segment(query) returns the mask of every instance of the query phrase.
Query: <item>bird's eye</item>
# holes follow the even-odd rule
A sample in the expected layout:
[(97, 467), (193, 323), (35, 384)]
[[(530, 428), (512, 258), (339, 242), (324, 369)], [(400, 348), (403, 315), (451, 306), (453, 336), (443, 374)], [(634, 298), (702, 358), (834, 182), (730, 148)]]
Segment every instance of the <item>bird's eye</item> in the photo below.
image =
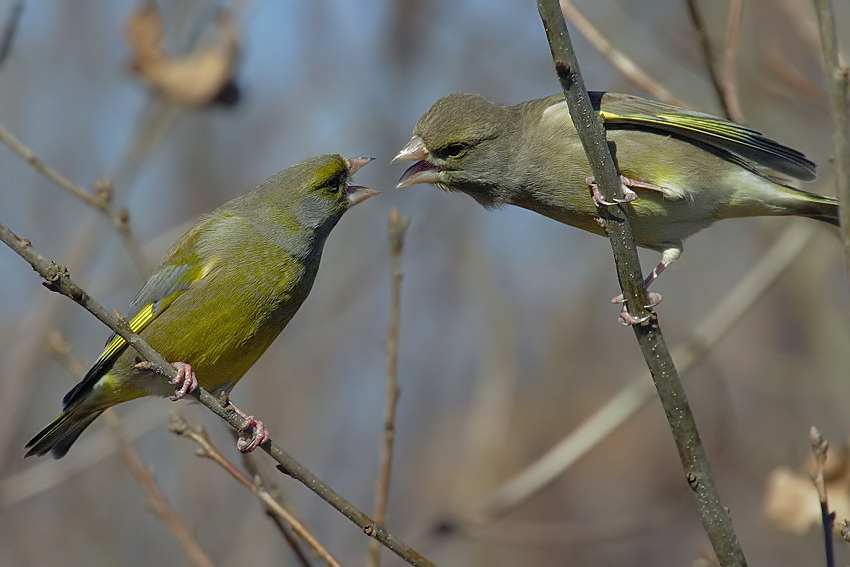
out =
[(468, 148), (467, 144), (457, 143), (453, 143), (446, 146), (440, 151), (441, 157), (451, 159), (458, 158), (465, 154)]

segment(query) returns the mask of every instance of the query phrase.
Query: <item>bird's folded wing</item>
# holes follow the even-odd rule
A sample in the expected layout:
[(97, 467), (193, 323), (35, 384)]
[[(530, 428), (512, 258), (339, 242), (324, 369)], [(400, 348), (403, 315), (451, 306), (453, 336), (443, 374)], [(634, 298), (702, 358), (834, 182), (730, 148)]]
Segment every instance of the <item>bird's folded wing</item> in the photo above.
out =
[(590, 97), (606, 127), (621, 125), (650, 128), (661, 130), (686, 139), (693, 140), (735, 155), (751, 163), (750, 169), (766, 176), (774, 173), (809, 182), (816, 178), (816, 166), (801, 153), (778, 143), (764, 136), (760, 132), (711, 115), (683, 109), (635, 96), (616, 93), (590, 92)]

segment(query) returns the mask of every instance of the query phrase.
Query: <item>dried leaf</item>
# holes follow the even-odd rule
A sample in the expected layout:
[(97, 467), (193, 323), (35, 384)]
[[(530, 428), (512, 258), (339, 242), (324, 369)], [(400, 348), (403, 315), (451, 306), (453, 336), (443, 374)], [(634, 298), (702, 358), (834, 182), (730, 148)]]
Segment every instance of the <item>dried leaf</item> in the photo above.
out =
[(226, 14), (218, 19), (219, 28), (216, 41), (202, 46), (190, 53), (182, 56), (170, 57), (162, 51), (163, 34), (161, 18), (157, 8), (150, 2), (134, 15), (127, 27), (128, 40), (134, 53), (134, 59), (131, 65), (132, 70), (138, 74), (154, 89), (170, 99), (189, 105), (205, 105), (214, 100), (230, 82), (238, 55), (238, 36), (234, 20)]
[[(811, 479), (808, 475), (794, 472), (785, 468), (777, 468), (768, 478), (764, 504), (766, 517), (778, 528), (784, 531), (800, 535), (804, 534), (813, 527), (822, 525), (820, 505), (816, 490)], [(833, 482), (827, 482), (827, 493), (830, 510), (836, 513), (838, 518), (847, 517), (850, 512), (850, 495), (846, 477), (833, 477)]]
[(160, 13), (154, 2), (146, 2), (131, 18), (124, 29), (133, 54), (132, 68), (136, 69), (146, 64), (157, 61), (162, 58), (163, 25)]

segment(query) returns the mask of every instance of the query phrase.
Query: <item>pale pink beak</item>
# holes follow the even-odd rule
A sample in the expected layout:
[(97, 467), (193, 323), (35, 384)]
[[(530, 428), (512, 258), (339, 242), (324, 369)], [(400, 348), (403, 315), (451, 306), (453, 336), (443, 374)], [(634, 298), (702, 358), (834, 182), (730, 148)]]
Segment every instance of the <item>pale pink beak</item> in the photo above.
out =
[(348, 207), (350, 208), (376, 195), (380, 194), (380, 191), (373, 190), (363, 186), (350, 185), (346, 189), (346, 194), (348, 202)]
[(348, 163), (348, 170), (349, 176), (352, 176), (363, 167), (375, 159), (374, 157), (356, 157), (352, 158), (345, 158)]
[(411, 139), (390, 162), (395, 163), (401, 161), (406, 161), (423, 160), (429, 158), (429, 153), (421, 137), (414, 135)]
[[(348, 203), (348, 207), (350, 208), (380, 193), (379, 191), (373, 190), (363, 186), (350, 185), (346, 187), (346, 195)], [(346, 158), (348, 165), (349, 178), (363, 167), (375, 159), (371, 157), (355, 157), (353, 158)]]
[(419, 183), (430, 183), (435, 184), (439, 182), (439, 169), (427, 161), (430, 157), (430, 153), (425, 146), (424, 141), (418, 136), (414, 135), (410, 140), (391, 161), (391, 163), (402, 161), (406, 161), (419, 160), (406, 170), (400, 179), (396, 187), (398, 189), (404, 188)]

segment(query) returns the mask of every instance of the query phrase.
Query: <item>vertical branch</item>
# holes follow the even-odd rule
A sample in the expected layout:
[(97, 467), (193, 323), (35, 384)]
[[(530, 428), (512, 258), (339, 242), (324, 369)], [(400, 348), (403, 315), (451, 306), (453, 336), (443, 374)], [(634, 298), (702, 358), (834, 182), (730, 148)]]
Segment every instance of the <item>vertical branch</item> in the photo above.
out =
[(730, 113), (724, 93), (723, 84), (715, 62), (714, 55), (708, 33), (697, 4), (697, 0), (687, 0), (687, 5), (690, 18), (693, 26), (699, 38), (701, 49), (710, 80), (723, 110), (723, 114), (729, 119)]
[(835, 567), (833, 540), (832, 534), (834, 526), (835, 514), (829, 511), (825, 478), (826, 462), (829, 442), (824, 439), (818, 429), (813, 426), (810, 431), (811, 448), (816, 464), (816, 470), (811, 476), (817, 491), (820, 504), (825, 548), (826, 567)]
[[(646, 311), (646, 295), (626, 207), (621, 204), (616, 206), (620, 216), (606, 215), (606, 228), (613, 250), (620, 284), (631, 315), (641, 317), (652, 315), (645, 323), (632, 326), (662, 403), (677, 447), (687, 483), (693, 494), (702, 523), (722, 567), (745, 566), (746, 562), (728, 512), (720, 500), (686, 395), (658, 324), (657, 316)], [(605, 137), (605, 133), (591, 106), (571, 43), (565, 21), (556, 0), (537, 0), (538, 9), (545, 28), (553, 58), (574, 126), (581, 141), (598, 186), (606, 202), (622, 198), (619, 180)]]
[(736, 63), (739, 49), (740, 27), (744, 5), (744, 0), (732, 0), (730, 6), (723, 52), (723, 80), (722, 97), (724, 101), (724, 108), (731, 120), (738, 123), (744, 123), (744, 117), (739, 98), (736, 71)]
[(840, 217), (845, 256), (848, 271), (850, 275), (850, 118), (848, 111), (848, 82), (850, 82), (850, 70), (841, 64), (839, 57), (839, 46), (831, 0), (814, 0), (818, 19), (830, 107), (834, 125), (835, 165), (837, 184), (837, 193), (840, 203)]
[[(401, 216), (397, 208), (392, 208), (389, 214), (387, 234), (390, 243), (392, 284), (391, 309), (388, 337), (386, 344), (387, 360), (387, 394), (384, 425), (384, 433), (374, 511), (374, 518), (377, 523), (382, 525), (386, 523), (393, 449), (394, 445), (396, 409), (399, 394), (398, 381), (398, 346), (401, 284), (403, 275), (401, 268), (401, 255), (405, 235), (411, 219)], [(380, 547), (377, 539), (370, 542), (368, 566), (377, 567), (380, 562)]]

